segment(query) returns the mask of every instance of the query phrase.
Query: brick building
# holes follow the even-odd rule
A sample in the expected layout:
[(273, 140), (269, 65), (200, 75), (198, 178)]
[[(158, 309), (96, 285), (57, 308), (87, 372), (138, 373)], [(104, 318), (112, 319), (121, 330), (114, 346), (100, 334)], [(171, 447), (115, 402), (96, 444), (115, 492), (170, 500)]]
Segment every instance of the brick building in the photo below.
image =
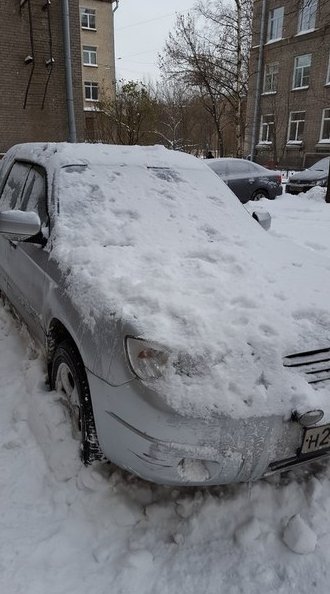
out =
[(118, 6), (118, 0), (80, 0), (81, 49), (82, 53), (82, 77), (83, 97), (85, 116), (86, 138), (90, 140), (97, 140), (99, 125), (97, 119), (102, 115), (98, 113), (98, 101), (113, 97), (115, 92), (115, 70), (114, 47), (114, 24), (113, 14)]
[[(1, 0), (0, 15), (0, 51), (1, 59), (0, 80), (1, 84), (0, 103), (0, 153), (4, 152), (12, 145), (19, 142), (34, 141), (56, 141), (67, 140), (69, 134), (67, 110), (67, 96), (65, 79), (62, 4), (60, 0), (51, 3), (46, 0)], [(70, 0), (71, 58), (75, 120), (78, 140), (84, 139), (84, 117), (82, 95), (81, 53), (80, 34), (79, 0)]]
[(246, 153), (250, 153), (258, 162), (270, 165), (278, 165), (290, 168), (302, 168), (311, 164), (326, 155), (330, 155), (330, 0), (255, 0), (254, 7), (252, 48), (250, 62), (250, 82), (247, 107)]

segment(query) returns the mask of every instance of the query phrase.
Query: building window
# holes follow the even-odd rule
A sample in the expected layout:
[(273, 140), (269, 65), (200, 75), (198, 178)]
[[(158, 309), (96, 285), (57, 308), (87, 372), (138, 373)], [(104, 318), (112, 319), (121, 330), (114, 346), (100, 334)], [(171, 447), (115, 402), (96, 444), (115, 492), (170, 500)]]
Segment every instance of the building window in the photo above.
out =
[(277, 91), (278, 74), (279, 70), (279, 64), (277, 63), (273, 63), (271, 64), (266, 64), (265, 66), (264, 77), (264, 83), (263, 92), (266, 93), (272, 93)]
[(83, 63), (84, 65), (95, 66), (97, 65), (97, 48), (93, 46), (83, 46)]
[(305, 112), (291, 112), (290, 115), (289, 122), (288, 139), (288, 143), (301, 143), (303, 139), (304, 128), (305, 120)]
[(84, 82), (85, 96), (85, 100), (88, 101), (98, 101), (99, 96), (98, 95), (98, 83), (94, 82), (86, 81)]
[(82, 28), (87, 29), (96, 30), (96, 9), (82, 8), (81, 11), (81, 24)]
[(259, 142), (262, 143), (266, 144), (271, 143), (273, 139), (274, 129), (274, 115), (272, 114), (267, 114), (262, 116), (261, 120), (260, 131), (260, 135)]
[(320, 142), (326, 142), (330, 143), (330, 108), (328, 108), (323, 110), (322, 120), (321, 131)]
[(305, 88), (309, 86), (310, 78), (311, 54), (304, 55), (298, 56), (295, 59), (294, 66), (293, 89), (301, 88)]
[(316, 15), (318, 0), (301, 0), (301, 4), (299, 12), (298, 21), (298, 32), (305, 32), (311, 30), (315, 28)]
[(267, 41), (277, 40), (282, 38), (283, 21), (284, 13), (284, 7), (280, 7), (269, 11), (268, 28)]

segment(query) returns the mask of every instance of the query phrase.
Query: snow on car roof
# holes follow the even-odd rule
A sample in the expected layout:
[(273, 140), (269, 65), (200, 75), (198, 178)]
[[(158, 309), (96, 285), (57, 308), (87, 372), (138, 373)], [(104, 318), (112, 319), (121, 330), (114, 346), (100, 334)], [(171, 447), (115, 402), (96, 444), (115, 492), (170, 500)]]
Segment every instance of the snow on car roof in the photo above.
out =
[(200, 168), (201, 162), (197, 159), (191, 159), (191, 156), (179, 151), (170, 151), (161, 145), (149, 146), (129, 146), (98, 144), (77, 143), (27, 143), (12, 147), (9, 152), (19, 158), (35, 160), (40, 163), (48, 165), (50, 157), (57, 167), (78, 163), (109, 164), (109, 160), (112, 164), (163, 167), (170, 167), (174, 165), (184, 168)]

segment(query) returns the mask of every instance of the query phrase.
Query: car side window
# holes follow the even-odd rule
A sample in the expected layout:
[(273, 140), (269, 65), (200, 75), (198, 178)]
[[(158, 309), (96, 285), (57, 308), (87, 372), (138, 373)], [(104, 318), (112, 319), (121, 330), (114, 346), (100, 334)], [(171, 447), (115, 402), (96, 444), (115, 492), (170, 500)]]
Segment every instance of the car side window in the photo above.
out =
[(38, 214), (42, 225), (46, 225), (48, 223), (47, 202), (47, 189), (45, 172), (41, 167), (33, 166), (30, 171), (23, 191), (22, 199), (18, 208), (23, 211), (33, 211)]
[(232, 173), (236, 174), (240, 174), (243, 173), (247, 174), (251, 173), (251, 168), (249, 162), (246, 162), (239, 161), (235, 162), (232, 169)]
[(0, 211), (10, 210), (19, 208), (22, 194), (27, 178), (31, 168), (31, 165), (24, 163), (20, 163), (16, 162), (11, 169), (2, 192), (0, 199)]
[(215, 162), (210, 165), (213, 170), (221, 177), (227, 176), (229, 174), (229, 170), (227, 162)]

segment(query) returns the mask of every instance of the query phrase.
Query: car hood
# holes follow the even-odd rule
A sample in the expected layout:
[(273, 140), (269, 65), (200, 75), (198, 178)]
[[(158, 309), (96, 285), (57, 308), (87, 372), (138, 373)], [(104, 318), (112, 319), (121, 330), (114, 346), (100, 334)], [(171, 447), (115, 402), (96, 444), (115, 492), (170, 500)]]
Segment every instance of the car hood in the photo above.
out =
[(87, 162), (85, 167), (67, 168), (62, 170), (55, 184), (60, 198), (60, 212), (53, 234), (53, 253), (67, 277), (67, 290), (87, 323), (92, 326), (103, 315), (114, 315), (138, 335), (162, 345), (168, 350), (172, 364), (157, 387), (172, 406), (183, 414), (211, 415), (219, 412), (234, 416), (285, 414), (298, 407), (317, 408), (329, 406), (327, 394), (321, 389), (316, 393), (300, 374), (283, 367), (283, 357), (291, 353), (328, 346), (330, 338), (330, 319), (326, 296), (330, 291), (330, 262), (268, 235), (237, 201), (233, 201), (231, 192), (208, 167), (191, 157), (162, 154), (160, 158), (136, 164), (122, 162), (106, 167)]
[(289, 177), (289, 182), (297, 182), (301, 180), (301, 181), (305, 182), (312, 181), (316, 181), (327, 178), (328, 174), (328, 172), (321, 170), (320, 171), (316, 170), (308, 170), (308, 169), (301, 172), (298, 172), (293, 175)]

